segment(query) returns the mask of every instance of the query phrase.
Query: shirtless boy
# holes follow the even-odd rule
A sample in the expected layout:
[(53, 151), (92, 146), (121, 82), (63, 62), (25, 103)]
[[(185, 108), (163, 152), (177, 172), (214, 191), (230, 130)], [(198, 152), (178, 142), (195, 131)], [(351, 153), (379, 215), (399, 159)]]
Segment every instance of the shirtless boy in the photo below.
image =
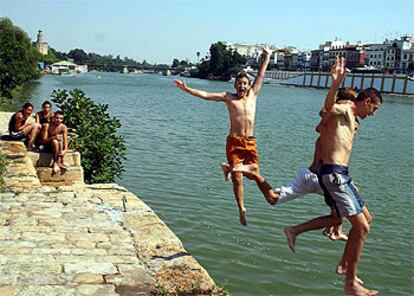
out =
[(348, 172), (348, 166), (356, 129), (358, 125), (357, 118), (364, 119), (368, 116), (373, 116), (382, 103), (382, 98), (379, 92), (372, 88), (366, 89), (360, 93), (353, 104), (335, 104), (334, 95), (345, 77), (346, 73), (343, 58), (337, 58), (332, 76), (333, 81), (324, 106), (327, 112), (331, 115), (321, 136), (322, 152), (322, 159), (323, 163), (318, 171), (318, 179), (327, 199), (340, 217), (346, 217), (352, 225), (341, 261), (339, 266), (346, 275), (344, 290), (346, 294), (360, 296), (364, 295), (369, 296), (376, 295), (378, 291), (364, 289), (357, 276), (357, 267), (366, 237), (370, 229), (369, 220), (370, 216), (361, 197), (353, 184)]
[(36, 113), (36, 122), (41, 125), (46, 123), (50, 123), (53, 117), (53, 113), (51, 110), (52, 106), (51, 102), (47, 101), (44, 101), (42, 104), (42, 111)]
[[(334, 207), (341, 217), (346, 217), (352, 225), (345, 248), (342, 261), (346, 263), (346, 275), (344, 291), (349, 295), (377, 295), (376, 291), (365, 289), (357, 280), (357, 269), (359, 260), (363, 247), (365, 239), (370, 229), (370, 226), (363, 212), (364, 202), (352, 183), (352, 180), (348, 173), (348, 166), (356, 128), (358, 124), (356, 118), (364, 119), (368, 116), (373, 116), (382, 103), (382, 98), (379, 92), (374, 89), (370, 88), (361, 92), (356, 99), (354, 106), (346, 104), (340, 105), (335, 103), (333, 99), (329, 95), (325, 103), (325, 109), (332, 115), (327, 123), (325, 130), (321, 138), (323, 153), (322, 159), (323, 163), (318, 173), (319, 180), (324, 191), (326, 198), (332, 201)], [(345, 76), (344, 58), (336, 63), (339, 63), (336, 78), (333, 79), (333, 86), (339, 87)]]
[(10, 136), (13, 140), (22, 140), (26, 138), (28, 139), (27, 146), (27, 150), (31, 151), (35, 149), (34, 144), (39, 130), (39, 126), (37, 123), (28, 121), (33, 111), (33, 105), (30, 103), (25, 103), (22, 109), (13, 114), (9, 122), (8, 128)]
[[(264, 195), (267, 201), (272, 205), (285, 203), (295, 199), (301, 196), (314, 193), (315, 194), (324, 195), (322, 188), (320, 187), (317, 175), (317, 169), (320, 164), (321, 156), (321, 147), (320, 138), (318, 138), (315, 144), (315, 147), (313, 161), (310, 167), (299, 170), (296, 177), (280, 188), (272, 189), (271, 185), (259, 174), (257, 170), (253, 169), (249, 166), (240, 166), (235, 169), (237, 171), (244, 172), (246, 177), (255, 180), (258, 186)], [(337, 222), (337, 217), (336, 216), (328, 216), (332, 221), (326, 228), (323, 234), (333, 240), (347, 240), (347, 236), (342, 231), (342, 224), (332, 224)], [(340, 103), (347, 103), (354, 100), (358, 94), (357, 92), (349, 88), (345, 88), (338, 91), (337, 102)], [(327, 115), (325, 111), (321, 110), (320, 115), (322, 118), (316, 129), (318, 133), (322, 132)], [(294, 251), (294, 245), (291, 250)]]
[[(226, 154), (230, 167), (227, 172), (231, 172), (232, 168), (241, 164), (252, 164), (258, 167), (258, 156), (255, 137), (253, 135), (254, 124), (256, 109), (256, 100), (263, 83), (266, 69), (269, 63), (272, 52), (266, 45), (263, 49), (263, 60), (261, 64), (256, 78), (252, 86), (250, 80), (246, 74), (242, 73), (237, 76), (234, 86), (236, 90), (235, 94), (227, 92), (217, 93), (210, 93), (200, 90), (191, 88), (186, 85), (184, 81), (174, 80), (176, 86), (182, 90), (192, 95), (208, 101), (224, 102), (228, 109), (230, 121), (230, 131), (227, 138), (226, 149)], [(243, 173), (238, 172), (234, 172), (230, 174), (233, 184), (233, 191), (238, 205), (240, 217), (240, 223), (247, 226), (246, 213), (246, 209), (244, 205)]]
[(64, 157), (68, 150), (67, 129), (66, 125), (62, 124), (64, 116), (63, 111), (56, 111), (50, 123), (46, 123), (42, 125), (40, 136), (41, 145), (42, 143), (45, 147), (45, 151), (51, 152), (53, 155), (53, 161), (51, 165), (53, 174), (55, 174), (59, 172), (61, 168), (66, 168), (67, 166), (64, 160)]

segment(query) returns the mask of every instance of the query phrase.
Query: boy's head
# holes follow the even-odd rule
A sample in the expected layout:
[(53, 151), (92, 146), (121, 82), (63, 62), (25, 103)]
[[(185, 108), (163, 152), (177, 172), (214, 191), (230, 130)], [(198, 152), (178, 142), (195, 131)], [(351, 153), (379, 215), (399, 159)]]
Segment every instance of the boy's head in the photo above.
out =
[(45, 113), (49, 113), (51, 110), (52, 105), (51, 102), (47, 101), (44, 101), (42, 104), (42, 109)]
[(22, 109), (23, 111), (23, 115), (28, 116), (30, 116), (32, 114), (33, 110), (33, 105), (30, 103), (28, 102), (24, 104)]
[(343, 101), (343, 100), (348, 101), (355, 101), (356, 97), (358, 96), (358, 92), (355, 90), (349, 87), (343, 87), (345, 88), (341, 88), (338, 90), (336, 102)]
[(63, 122), (64, 115), (63, 111), (57, 111), (56, 113), (55, 111), (53, 118), (53, 122), (58, 124)]
[(250, 88), (251, 82), (249, 77), (243, 70), (241, 73), (240, 71), (236, 77), (234, 85), (235, 88), (238, 96), (241, 97), (245, 96)]
[(381, 94), (374, 88), (368, 88), (362, 91), (361, 91), (355, 100), (356, 111), (356, 115), (363, 119), (364, 119), (368, 116), (373, 116), (375, 115), (375, 111), (380, 107), (383, 101), (382, 98)]

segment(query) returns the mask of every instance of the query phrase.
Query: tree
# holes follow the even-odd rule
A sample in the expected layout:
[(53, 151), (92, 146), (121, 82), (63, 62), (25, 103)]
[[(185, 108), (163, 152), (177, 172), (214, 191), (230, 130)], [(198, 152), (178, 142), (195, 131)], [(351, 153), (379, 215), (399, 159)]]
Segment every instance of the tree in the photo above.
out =
[(67, 56), (72, 59), (73, 59), (76, 64), (87, 64), (88, 62), (88, 55), (84, 50), (80, 49), (74, 49), (69, 52)]
[(235, 51), (228, 50), (225, 44), (221, 42), (218, 42), (211, 45), (209, 50), (210, 54), (206, 58), (202, 60), (198, 67), (198, 72), (191, 71), (191, 73), (200, 78), (210, 78), (222, 80), (228, 80), (234, 75), (242, 69), (242, 65), (246, 64), (246, 58), (242, 56)]
[(0, 97), (5, 97), (11, 99), (13, 90), (27, 81), (38, 78), (40, 76), (37, 62), (41, 59), (41, 55), (32, 44), (27, 34), (19, 28), (13, 25), (12, 21), (7, 18), (1, 18), (0, 21)]
[(85, 182), (90, 183), (101, 183), (114, 182), (115, 178), (121, 176), (124, 171), (122, 162), (126, 157), (126, 150), (125, 141), (123, 137), (116, 134), (121, 125), (120, 121), (115, 118), (111, 118), (108, 112), (108, 105), (104, 104), (97, 104), (82, 91), (78, 89), (74, 89), (68, 93), (66, 90), (54, 90), (52, 95), (53, 97), (52, 101), (65, 113), (65, 123), (69, 127), (73, 128), (77, 130), (78, 136), (73, 139), (74, 148), (82, 154), (82, 165), (84, 169), (85, 178)]
[(172, 63), (172, 68), (174, 68), (178, 67), (179, 63), (179, 60), (175, 58)]

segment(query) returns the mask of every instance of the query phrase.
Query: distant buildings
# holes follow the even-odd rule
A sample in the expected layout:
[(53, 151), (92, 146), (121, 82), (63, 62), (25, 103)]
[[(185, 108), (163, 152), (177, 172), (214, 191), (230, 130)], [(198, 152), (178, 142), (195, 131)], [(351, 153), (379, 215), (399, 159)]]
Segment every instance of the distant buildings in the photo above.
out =
[[(377, 44), (368, 44), (344, 42), (337, 39), (331, 41), (327, 41), (316, 49), (309, 51), (302, 51), (295, 47), (289, 47), (283, 48), (272, 45), (267, 45), (275, 51), (271, 60), (272, 67), (279, 70), (292, 71), (329, 71), (337, 56), (342, 56), (346, 58), (346, 67), (352, 70), (357, 71), (367, 70), (372, 71), (396, 73), (408, 73), (412, 75), (413, 71), (414, 53), (414, 37), (406, 35), (392, 41), (385, 39), (383, 43)], [(262, 45), (235, 44), (227, 42), (226, 45), (228, 49), (235, 50), (240, 54), (247, 58), (247, 65), (250, 66), (257, 64), (260, 58)]]

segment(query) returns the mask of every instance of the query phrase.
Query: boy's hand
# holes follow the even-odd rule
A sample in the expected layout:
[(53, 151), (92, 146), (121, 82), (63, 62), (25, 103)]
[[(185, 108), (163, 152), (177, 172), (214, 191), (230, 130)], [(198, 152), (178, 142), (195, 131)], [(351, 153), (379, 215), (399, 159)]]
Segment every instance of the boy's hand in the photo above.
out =
[(331, 70), (332, 82), (334, 84), (340, 85), (343, 81), (345, 79), (346, 73), (347, 72), (345, 66), (345, 59), (346, 58), (337, 56), (334, 64)]
[(186, 83), (182, 80), (174, 80), (175, 85), (180, 89), (184, 91), (188, 88), (187, 87)]
[(267, 45), (262, 47), (263, 53), (264, 55), (271, 56), (273, 52)]

